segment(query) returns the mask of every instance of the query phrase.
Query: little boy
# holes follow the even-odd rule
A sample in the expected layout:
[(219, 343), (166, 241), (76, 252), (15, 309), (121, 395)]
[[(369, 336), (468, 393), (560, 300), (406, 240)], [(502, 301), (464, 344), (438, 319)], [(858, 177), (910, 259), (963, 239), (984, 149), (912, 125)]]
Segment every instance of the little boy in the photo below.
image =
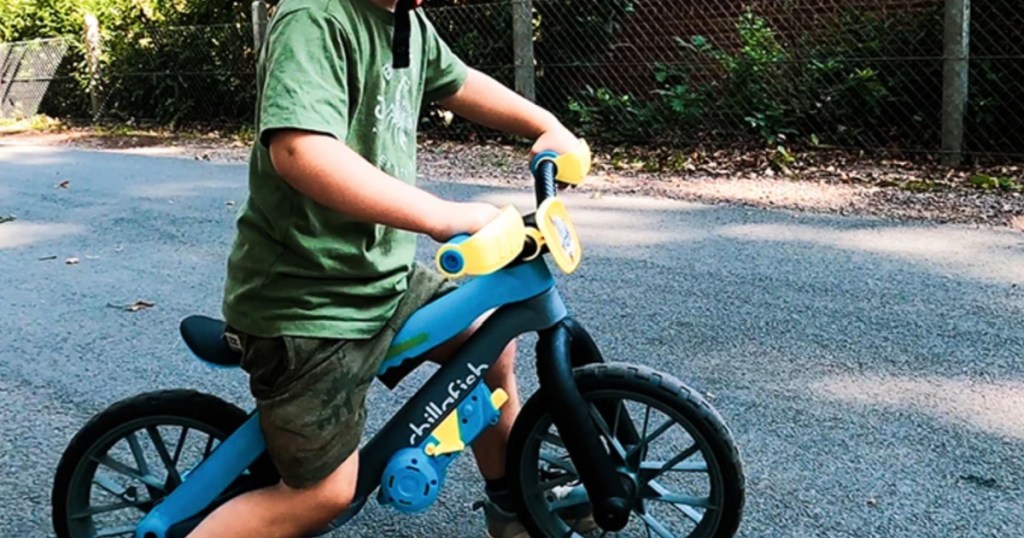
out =
[[(365, 396), (393, 336), (411, 314), (441, 291), (445, 281), (437, 274), (413, 262), (417, 232), (439, 241), (478, 230), (500, 213), (492, 204), (447, 202), (415, 187), (416, 127), (422, 103), (437, 102), (470, 121), (536, 140), (534, 151), (570, 152), (580, 142), (551, 115), (480, 72), (467, 68), (441, 40), (420, 9), (411, 13), (409, 28), (394, 13), (396, 0), (283, 0), (271, 22), (258, 70), (257, 138), (251, 154), (248, 199), (238, 221), (238, 234), (229, 259), (224, 308), (229, 330), (239, 341), (270, 455), (282, 477), (281, 484), (238, 497), (219, 508), (192, 533), (192, 537), (298, 537), (324, 526), (352, 503), (357, 476), (359, 445), (365, 418)], [(487, 529), (492, 538), (527, 536), (515, 518), (504, 470), (505, 446), (519, 406), (513, 367), (515, 344), (510, 343), (485, 379), (491, 388), (503, 387), (510, 395), (498, 423), (475, 442), (474, 454), (487, 486)], [(436, 351), (432, 359), (442, 361), (471, 334), (472, 329)], [(392, 54), (405, 55), (404, 46), (391, 50), (396, 31), (408, 37), (408, 68)]]

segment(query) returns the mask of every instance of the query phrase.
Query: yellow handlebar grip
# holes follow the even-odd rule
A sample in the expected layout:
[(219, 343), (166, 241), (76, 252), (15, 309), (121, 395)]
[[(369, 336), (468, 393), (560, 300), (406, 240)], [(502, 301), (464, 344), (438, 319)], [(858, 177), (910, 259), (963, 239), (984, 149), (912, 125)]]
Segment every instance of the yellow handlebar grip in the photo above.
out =
[(435, 261), (440, 272), (447, 277), (453, 279), (465, 276), (479, 276), (495, 272), (512, 262), (522, 251), (526, 235), (526, 230), (522, 217), (514, 206), (508, 206), (502, 210), (501, 214), (483, 228), (471, 236), (461, 236), (448, 242), (438, 250)]
[(562, 154), (553, 159), (557, 167), (557, 180), (566, 183), (577, 186), (582, 184), (585, 180), (590, 171), (592, 162), (592, 156), (590, 148), (585, 140), (581, 140), (579, 148), (572, 152)]

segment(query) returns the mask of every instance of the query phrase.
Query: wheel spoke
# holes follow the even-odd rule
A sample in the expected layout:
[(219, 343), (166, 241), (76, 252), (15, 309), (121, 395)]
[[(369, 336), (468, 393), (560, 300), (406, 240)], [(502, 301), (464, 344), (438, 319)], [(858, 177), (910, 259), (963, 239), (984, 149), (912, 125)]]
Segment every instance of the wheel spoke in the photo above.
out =
[(96, 474), (93, 479), (93, 483), (116, 497), (124, 499), (128, 489), (107, 477)]
[(150, 475), (143, 475), (138, 470), (131, 468), (107, 455), (99, 458), (93, 457), (94, 461), (109, 468), (114, 471), (139, 481), (148, 486), (165, 493), (163, 486), (160, 482)]
[(670, 493), (665, 494), (645, 497), (646, 500), (657, 501), (677, 505), (684, 505), (708, 509), (715, 509), (710, 503), (710, 497), (699, 497)]
[[(685, 504), (671, 504), (671, 506), (684, 514), (693, 522), (699, 524), (703, 519), (703, 515), (692, 507)], [(651, 481), (647, 486), (657, 494), (663, 496), (671, 493), (666, 488), (655, 481)]]
[(664, 472), (693, 472), (708, 473), (708, 467), (706, 461), (692, 462), (681, 462), (669, 468), (666, 467), (666, 462), (660, 461), (643, 461), (640, 465), (639, 469), (641, 474), (664, 470)]
[(608, 425), (595, 406), (591, 405), (590, 408), (592, 417), (602, 434), (606, 436), (609, 444), (624, 462), (627, 458), (627, 454), (625, 450), (621, 445), (613, 434), (609, 430)]
[(150, 474), (150, 470), (140, 443), (139, 442), (136, 432), (131, 432), (126, 438), (137, 466), (142, 475), (146, 475)]
[(646, 439), (648, 429), (650, 416), (651, 412), (651, 406), (647, 405), (646, 407), (643, 425), (642, 429), (641, 440)]
[(99, 530), (95, 533), (96, 538), (107, 538), (125, 535), (134, 535), (136, 530), (135, 526), (122, 526)]
[(561, 456), (546, 450), (540, 450), (540, 459), (550, 465), (574, 474), (577, 474), (575, 468), (570, 459), (566, 456)]
[(674, 534), (672, 533), (658, 520), (651, 515), (646, 513), (637, 514), (645, 524), (648, 530), (653, 532), (658, 536), (662, 538), (674, 538)]
[(613, 420), (612, 431), (617, 437), (619, 433), (619, 425), (622, 411), (625, 405), (621, 400), (616, 403), (616, 411)]
[(139, 508), (139, 506), (149, 501), (140, 500), (136, 501), (127, 501), (105, 505), (97, 506), (91, 506), (80, 512), (70, 515), (70, 519), (82, 519), (91, 517), (95, 515), (110, 512), (127, 508)]
[(565, 485), (578, 480), (577, 476), (570, 474), (566, 474), (559, 477), (541, 483), (530, 491), (527, 493), (532, 494), (542, 493), (550, 490), (556, 487)]
[(686, 505), (682, 505), (674, 504), (673, 507), (680, 511), (684, 514), (695, 523), (699, 524), (703, 519), (703, 515), (698, 512), (693, 508)]
[(207, 440), (204, 451), (204, 459), (209, 456), (213, 447), (213, 444), (215, 440), (211, 434)]
[(189, 429), (188, 427), (183, 427), (175, 448), (174, 454), (172, 458), (172, 462), (176, 468), (180, 458), (185, 442)]
[(171, 457), (159, 431), (155, 426), (147, 426), (146, 430), (157, 451), (160, 458), (167, 471), (167, 475), (166, 488), (172, 489), (178, 486), (181, 482), (181, 478), (174, 462)]
[(553, 500), (549, 505), (549, 510), (553, 512), (581, 505), (590, 502), (585, 490), (581, 485), (573, 488), (564, 496)]
[(642, 478), (649, 482), (666, 472), (698, 452), (699, 448), (695, 443), (688, 448), (678, 454), (648, 476)]
[(560, 437), (550, 432), (546, 432), (538, 438), (543, 442), (546, 442), (564, 449), (566, 447)]
[[(676, 422), (670, 418), (651, 433), (650, 436), (644, 436), (636, 446), (631, 448), (626, 457), (631, 457), (645, 448), (657, 438), (668, 430)], [(648, 412), (651, 410), (648, 407)]]

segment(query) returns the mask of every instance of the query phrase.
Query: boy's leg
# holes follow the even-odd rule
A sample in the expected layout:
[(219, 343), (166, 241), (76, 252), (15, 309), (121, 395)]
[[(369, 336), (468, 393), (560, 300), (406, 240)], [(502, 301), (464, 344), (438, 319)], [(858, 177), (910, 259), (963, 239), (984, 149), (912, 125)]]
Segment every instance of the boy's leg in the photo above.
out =
[(383, 330), (381, 335), (365, 340), (339, 340), (289, 337), (267, 338), (239, 335), (243, 349), (242, 367), (250, 374), (251, 391), (256, 398), (263, 433), (269, 454), (282, 477), (282, 484), (233, 498), (209, 516), (190, 536), (195, 538), (268, 536), (277, 537), (299, 537), (323, 527), (350, 505), (354, 496), (358, 477), (358, 449), (365, 418), (365, 395), (390, 341)]
[(322, 528), (332, 521), (335, 516), (347, 509), (354, 497), (358, 475), (358, 452), (355, 452), (336, 470), (324, 480), (308, 488), (296, 489), (281, 483), (275, 486), (251, 492), (233, 499), (213, 512), (188, 537), (193, 538), (245, 538), (257, 536), (268, 538), (286, 538), (299, 537)]
[[(490, 483), (499, 482), (505, 477), (505, 460), (510, 432), (521, 407), (515, 373), (516, 344), (514, 340), (506, 346), (497, 361), (485, 372), (485, 381), (491, 389), (502, 388), (508, 393), (509, 399), (502, 407), (498, 424), (485, 430), (473, 444), (473, 453), (482, 476)], [(469, 329), (454, 339), (441, 346), (431, 354), (431, 360), (442, 363), (451, 357), (475, 332), (486, 318), (479, 320)]]

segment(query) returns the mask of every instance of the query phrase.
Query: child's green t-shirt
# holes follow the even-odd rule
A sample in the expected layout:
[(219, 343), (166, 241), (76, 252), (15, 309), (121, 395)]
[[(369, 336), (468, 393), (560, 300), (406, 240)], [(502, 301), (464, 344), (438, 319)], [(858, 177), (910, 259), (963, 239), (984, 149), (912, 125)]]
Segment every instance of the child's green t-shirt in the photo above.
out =
[(239, 330), (266, 338), (281, 335), (335, 338), (366, 338), (376, 334), (396, 308), (414, 260), (415, 234), (379, 225), (356, 222), (309, 199), (287, 184), (273, 169), (264, 136), (273, 129), (291, 128), (319, 132), (336, 137), (383, 171), (412, 184), (416, 174), (416, 130), (421, 104), (453, 95), (463, 84), (468, 70), (440, 38), (420, 10), (413, 13), (410, 68), (392, 69), (392, 14), (366, 0), (284, 0), (272, 20), (258, 66), (257, 139), (250, 154), (249, 197), (239, 216), (237, 236), (229, 259), (223, 309), (227, 322)]

